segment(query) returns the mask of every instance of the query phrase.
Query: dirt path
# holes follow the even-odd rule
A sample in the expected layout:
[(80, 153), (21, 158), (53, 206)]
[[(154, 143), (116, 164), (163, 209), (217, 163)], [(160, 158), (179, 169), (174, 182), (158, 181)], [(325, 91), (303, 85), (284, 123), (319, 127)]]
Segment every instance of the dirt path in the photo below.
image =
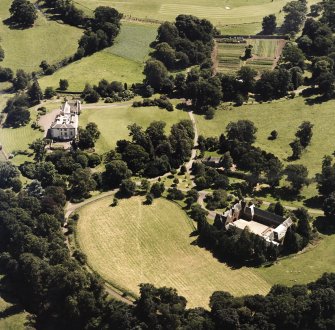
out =
[(212, 69), (213, 73), (213, 76), (217, 75), (219, 63), (218, 62), (218, 44), (216, 40), (214, 40), (214, 45), (213, 50), (211, 56), (212, 61), (213, 65)]

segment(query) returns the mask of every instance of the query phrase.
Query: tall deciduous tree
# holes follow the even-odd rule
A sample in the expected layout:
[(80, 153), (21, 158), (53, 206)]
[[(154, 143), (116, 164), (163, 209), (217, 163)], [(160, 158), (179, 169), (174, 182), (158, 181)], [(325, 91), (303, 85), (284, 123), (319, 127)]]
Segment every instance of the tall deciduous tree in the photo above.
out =
[(28, 27), (32, 26), (37, 18), (37, 12), (34, 6), (30, 1), (24, 0), (13, 0), (11, 7), (10, 6), (11, 19), (13, 23), (23, 27)]

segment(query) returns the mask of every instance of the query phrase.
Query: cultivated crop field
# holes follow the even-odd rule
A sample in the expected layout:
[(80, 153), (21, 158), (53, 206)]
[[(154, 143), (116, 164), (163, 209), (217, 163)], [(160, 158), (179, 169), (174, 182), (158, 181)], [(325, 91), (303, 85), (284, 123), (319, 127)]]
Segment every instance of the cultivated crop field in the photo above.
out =
[(143, 205), (143, 198), (137, 197), (120, 201), (119, 205), (111, 208), (112, 197), (107, 197), (85, 206), (79, 210), (80, 219), (78, 223), (76, 235), (79, 245), (88, 258), (89, 265), (107, 281), (113, 284), (136, 294), (138, 293), (138, 283), (152, 283), (158, 286), (165, 286), (177, 288), (178, 292), (186, 297), (189, 302), (189, 306), (207, 306), (211, 294), (217, 290), (226, 290), (233, 294), (238, 295), (257, 293), (266, 293), (271, 286), (250, 268), (241, 268), (237, 270), (232, 270), (212, 257), (211, 253), (192, 244), (194, 237), (190, 237), (190, 233), (194, 230), (189, 218), (176, 204), (162, 199), (155, 200), (152, 206)]
[(189, 119), (188, 115), (186, 112), (178, 110), (171, 112), (155, 107), (144, 107), (134, 108), (131, 106), (132, 102), (128, 102), (121, 105), (119, 104), (114, 104), (100, 106), (98, 105), (92, 105), (92, 108), (87, 108), (83, 110), (79, 120), (80, 126), (84, 126), (89, 122), (94, 122), (98, 125), (101, 135), (96, 144), (96, 151), (99, 153), (104, 153), (115, 147), (117, 140), (129, 138), (129, 132), (127, 128), (128, 125), (135, 123), (145, 128), (153, 121), (157, 120), (161, 120), (167, 123), (166, 129), (168, 131), (173, 124), (183, 119)]
[(39, 65), (43, 59), (52, 64), (66, 57), (74, 54), (78, 46), (77, 42), (82, 34), (82, 30), (65, 24), (61, 24), (54, 21), (48, 21), (39, 11), (39, 16), (33, 27), (28, 29), (10, 29), (3, 21), (10, 17), (9, 10), (12, 0), (1, 0), (0, 9), (0, 33), (1, 39), (0, 43), (5, 52), (5, 59), (0, 65), (4, 67), (9, 67), (15, 70), (20, 68), (28, 72), (31, 72), (39, 69)]
[[(274, 67), (275, 60), (279, 58), (286, 41), (279, 38), (279, 40), (259, 39), (245, 39), (246, 43), (229, 43), (217, 42), (217, 52), (218, 72), (228, 73), (238, 71), (243, 66), (249, 66), (260, 72), (266, 70), (270, 70)], [(245, 48), (249, 45), (253, 46), (252, 51), (253, 57), (245, 62), (240, 58), (244, 56)]]

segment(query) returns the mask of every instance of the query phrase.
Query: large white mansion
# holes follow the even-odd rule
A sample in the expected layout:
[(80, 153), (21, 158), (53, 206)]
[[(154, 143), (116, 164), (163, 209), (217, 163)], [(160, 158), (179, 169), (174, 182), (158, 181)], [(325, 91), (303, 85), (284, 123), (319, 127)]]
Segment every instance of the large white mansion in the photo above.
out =
[(79, 114), (81, 110), (81, 104), (79, 100), (76, 101), (70, 104), (67, 100), (60, 108), (60, 113), (56, 116), (55, 121), (51, 124), (50, 131), (50, 135), (52, 139), (65, 141), (75, 139), (78, 133), (78, 127), (79, 119), (78, 121)]

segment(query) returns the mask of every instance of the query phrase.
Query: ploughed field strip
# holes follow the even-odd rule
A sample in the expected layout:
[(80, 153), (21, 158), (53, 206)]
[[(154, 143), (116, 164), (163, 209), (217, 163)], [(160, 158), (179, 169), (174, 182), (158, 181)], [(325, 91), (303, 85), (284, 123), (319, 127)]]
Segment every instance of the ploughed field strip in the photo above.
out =
[[(218, 70), (220, 72), (226, 73), (238, 71), (242, 66), (249, 66), (260, 72), (273, 69), (274, 66), (280, 55), (282, 49), (283, 41), (282, 39), (264, 39), (236, 38), (238, 39), (232, 38), (230, 39), (226, 38), (218, 42), (217, 52)], [(245, 61), (243, 59), (245, 48), (250, 45), (252, 46), (252, 58)]]
[(80, 247), (87, 256), (89, 265), (107, 281), (130, 292), (138, 294), (138, 283), (152, 283), (157, 286), (164, 286), (173, 287), (189, 301), (189, 306), (208, 306), (209, 298), (213, 291), (222, 290), (227, 291), (235, 295), (241, 295), (258, 293), (263, 294), (268, 292), (270, 284), (255, 273), (254, 269), (245, 267), (233, 270), (225, 264), (218, 261), (207, 251), (194, 244), (196, 237), (189, 237), (194, 229), (190, 220), (178, 205), (163, 199), (155, 200), (152, 206), (143, 205), (143, 198), (135, 197), (125, 200), (121, 200), (118, 206), (111, 208), (112, 197), (108, 197), (86, 205), (79, 212), (80, 218), (77, 229), (77, 240)]

